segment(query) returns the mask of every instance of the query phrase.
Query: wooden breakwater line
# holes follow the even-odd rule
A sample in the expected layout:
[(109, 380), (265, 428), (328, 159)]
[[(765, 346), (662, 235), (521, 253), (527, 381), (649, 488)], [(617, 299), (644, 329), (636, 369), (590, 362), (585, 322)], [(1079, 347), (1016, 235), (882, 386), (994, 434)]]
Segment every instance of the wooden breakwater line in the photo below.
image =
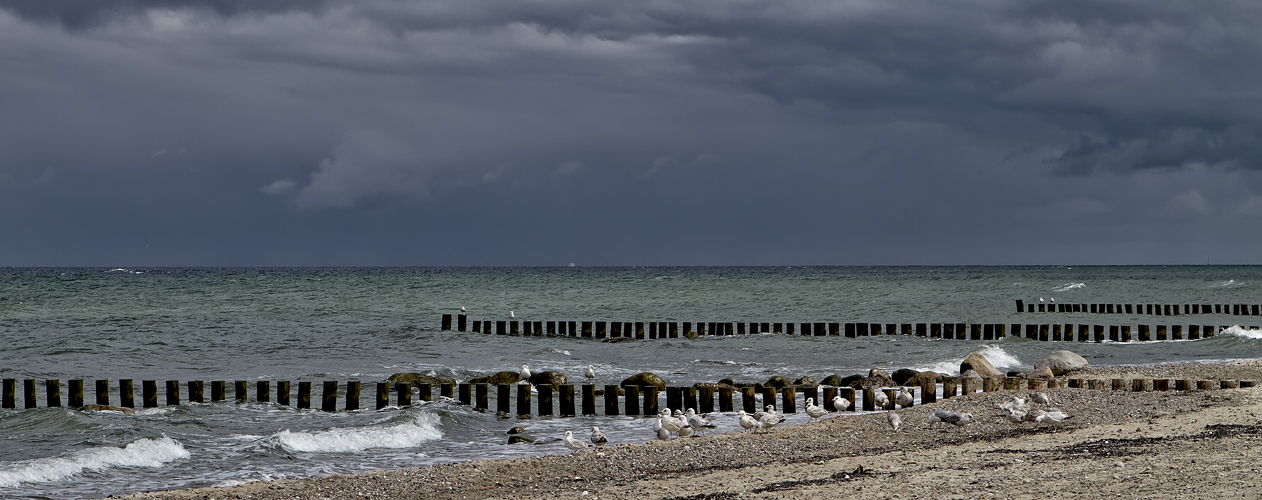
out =
[(1064, 313), (1120, 314), (1170, 316), (1216, 314), (1238, 316), (1262, 316), (1262, 304), (1156, 304), (1100, 303), (1081, 304), (1075, 303), (1047, 303), (1042, 301), (1026, 303), (1021, 299), (1016, 299), (1017, 313), (1032, 313), (1037, 312)]
[[(784, 413), (797, 413), (798, 401), (811, 398), (830, 411), (836, 411), (830, 401), (839, 395), (849, 403), (845, 411), (895, 410), (895, 388), (881, 388), (888, 402), (883, 408), (876, 405), (876, 390), (827, 386), (771, 387), (704, 386), (666, 387), (666, 407), (676, 411), (691, 408), (701, 413), (735, 411), (735, 395), (740, 393), (741, 410), (752, 413), (769, 405)], [(655, 386), (607, 385), (599, 393), (595, 384), (580, 385), (581, 406), (575, 407), (575, 386), (570, 384), (532, 386), (525, 384), (495, 384), (496, 412), (506, 414), (516, 413), (519, 417), (533, 415), (532, 399), (537, 395), (537, 415), (552, 416), (598, 415), (597, 408), (603, 408), (605, 416), (652, 416), (658, 413), (661, 393)], [(1004, 390), (1074, 388), (1105, 390), (1158, 391), (1188, 391), (1255, 387), (1252, 380), (1207, 380), (1147, 378), (1105, 380), (1101, 379), (992, 377), (944, 377), (942, 383), (926, 381), (917, 386), (906, 386), (913, 396), (913, 405), (937, 402), (939, 391), (944, 399), (966, 394)], [(136, 407), (133, 380), (119, 379), (118, 405), (112, 407), (108, 380), (95, 380), (95, 408), (84, 404), (84, 380), (69, 380), (68, 407), (79, 409), (118, 410), (129, 411)], [(414, 392), (419, 403), (433, 401), (433, 385), (419, 384), (376, 382), (375, 410), (390, 407), (391, 388), (396, 396), (396, 407), (412, 406)], [(340, 409), (347, 411), (360, 410), (361, 381), (323, 381), (319, 410), (336, 413), (339, 399), (344, 402)], [(458, 384), (440, 384), (439, 395), (482, 411), (490, 411), (490, 383), (462, 383)], [(293, 402), (296, 409), (311, 409), (313, 381), (299, 381), (297, 398), (291, 399), (291, 381), (277, 381), (275, 405), (288, 406)], [(0, 408), (16, 409), (16, 379), (3, 379), (0, 389)], [(143, 380), (142, 385), (142, 408), (158, 408), (158, 386), (156, 380)], [(45, 380), (45, 407), (61, 407), (60, 380)], [(24, 379), (23, 384), (23, 409), (38, 408), (36, 379)], [(165, 381), (165, 405), (169, 407), (181, 405), (180, 381)], [(187, 381), (189, 403), (206, 403), (203, 381)], [(271, 381), (256, 381), (255, 403), (272, 403)], [(212, 381), (210, 403), (226, 401), (227, 381)], [(235, 403), (249, 403), (248, 381), (234, 381), (233, 386)]]
[[(660, 339), (702, 336), (725, 336), (766, 333), (809, 336), (843, 336), (847, 338), (887, 335), (900, 335), (959, 340), (996, 340), (1009, 336), (1022, 337), (1041, 341), (1118, 342), (1178, 340), (1196, 340), (1213, 336), (1223, 328), (1217, 325), (1099, 325), (1050, 323), (1046, 324), (904, 323), (843, 323), (833, 322), (795, 323), (748, 323), (698, 322), (694, 331), (692, 322), (518, 321), (473, 321), (471, 331), (497, 335), (567, 337), (606, 339)], [(452, 330), (451, 315), (444, 314), (441, 330)], [(457, 329), (463, 333), (469, 324), (461, 314)]]

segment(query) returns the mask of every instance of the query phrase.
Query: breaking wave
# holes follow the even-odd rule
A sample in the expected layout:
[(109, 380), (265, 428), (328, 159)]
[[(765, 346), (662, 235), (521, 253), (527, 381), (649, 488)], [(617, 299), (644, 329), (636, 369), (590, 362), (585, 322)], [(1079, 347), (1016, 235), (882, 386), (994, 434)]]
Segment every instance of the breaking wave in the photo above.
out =
[(63, 456), (32, 459), (0, 464), (0, 488), (8, 488), (17, 486), (23, 483), (42, 483), (56, 481), (88, 471), (102, 471), (119, 467), (136, 467), (157, 468), (181, 458), (187, 458), (190, 454), (180, 443), (168, 437), (149, 439), (140, 439), (132, 442), (123, 447), (95, 447), (73, 452)]

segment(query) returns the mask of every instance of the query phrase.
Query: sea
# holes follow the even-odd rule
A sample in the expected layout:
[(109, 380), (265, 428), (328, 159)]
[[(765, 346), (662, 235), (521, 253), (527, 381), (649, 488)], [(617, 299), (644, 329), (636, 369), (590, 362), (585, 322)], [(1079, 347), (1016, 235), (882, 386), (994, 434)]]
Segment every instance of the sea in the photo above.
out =
[[(668, 267), (442, 268), (0, 268), (0, 378), (18, 379), (18, 409), (0, 409), (0, 498), (94, 498), (160, 489), (227, 486), (259, 481), (415, 467), (446, 462), (569, 453), (560, 440), (566, 429), (583, 438), (597, 425), (616, 443), (640, 443), (653, 439), (652, 419), (626, 416), (525, 417), (476, 410), (446, 398), (402, 408), (372, 409), (375, 383), (399, 372), (433, 373), (464, 380), (526, 365), (567, 374), (571, 383), (582, 384), (584, 368), (594, 365), (597, 385), (613, 384), (644, 370), (661, 375), (671, 386), (716, 381), (760, 382), (777, 375), (791, 379), (907, 368), (957, 374), (959, 362), (978, 351), (1003, 370), (1026, 369), (1051, 350), (1072, 349), (1096, 365), (1205, 363), (1262, 357), (1262, 317), (1221, 314), (1170, 316), (1017, 313), (1016, 300), (1033, 303), (1229, 304), (1262, 302), (1262, 266), (1035, 266), (1031, 267)], [(949, 340), (897, 335), (860, 338), (759, 334), (608, 343), (586, 338), (493, 335), (441, 330), (442, 314), (458, 314), (463, 306), (471, 320), (560, 321), (971, 323), (1051, 323), (1121, 325), (1216, 325), (1217, 335), (1199, 340), (1088, 343), (1047, 342), (1011, 337), (989, 341)], [(94, 401), (93, 380), (108, 379), (117, 404), (117, 379), (159, 380), (207, 380), (249, 381), (249, 402), (187, 403), (141, 410), (136, 415), (44, 407), (43, 380), (61, 379), (63, 399), (70, 379), (87, 380), (87, 402)], [(255, 381), (311, 381), (363, 381), (365, 410), (328, 413), (252, 401)], [(40, 407), (22, 410), (22, 379), (39, 379)], [(535, 442), (508, 444), (507, 429), (524, 426)], [(716, 432), (739, 431), (735, 417), (715, 414)], [(805, 422), (805, 414), (790, 414), (788, 425)]]

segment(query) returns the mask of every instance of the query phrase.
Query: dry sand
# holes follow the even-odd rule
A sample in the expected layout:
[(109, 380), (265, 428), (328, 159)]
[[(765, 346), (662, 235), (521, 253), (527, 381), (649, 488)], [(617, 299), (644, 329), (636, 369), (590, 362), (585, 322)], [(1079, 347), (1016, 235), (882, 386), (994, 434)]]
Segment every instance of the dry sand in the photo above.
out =
[[(556, 456), (449, 464), (415, 469), (248, 484), (234, 487), (141, 493), (131, 499), (366, 499), (370, 498), (463, 499), (635, 499), (912, 498), (941, 499), (986, 498), (1262, 498), (1262, 388), (1203, 391), (1133, 392), (1066, 389), (1043, 391), (1072, 418), (1058, 424), (1014, 424), (1004, 419), (994, 405), (1030, 391), (978, 393), (897, 411), (904, 421), (902, 432), (891, 432), (883, 414), (831, 418), (818, 423), (777, 428), (763, 435), (736, 434), (612, 446), (600, 452), (567, 453), (559, 443)], [(1223, 364), (1095, 368), (1073, 375), (1077, 378), (1112, 378), (1147, 377), (1262, 381), (1262, 361)], [(965, 427), (926, 428), (926, 415), (937, 408), (971, 412), (976, 422)], [(652, 432), (646, 418), (646, 440)]]

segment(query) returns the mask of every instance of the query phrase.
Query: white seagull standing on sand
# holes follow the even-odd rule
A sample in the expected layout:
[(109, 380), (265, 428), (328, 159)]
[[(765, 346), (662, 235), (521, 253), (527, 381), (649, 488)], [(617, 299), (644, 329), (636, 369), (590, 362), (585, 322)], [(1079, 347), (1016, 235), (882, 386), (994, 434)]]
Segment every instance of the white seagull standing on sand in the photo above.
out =
[(742, 410), (738, 412), (739, 422), (741, 427), (747, 431), (754, 431), (758, 426), (758, 421), (748, 414)]
[(564, 437), (565, 446), (570, 449), (575, 451), (588, 449), (591, 446), (574, 438), (572, 431), (566, 430)]
[(693, 428), (700, 435), (704, 433), (704, 429), (709, 428), (716, 428), (717, 426), (713, 425), (708, 419), (696, 414), (692, 407), (686, 410), (685, 415), (689, 426)]
[(841, 412), (846, 411), (849, 407), (849, 400), (846, 399), (839, 395), (832, 398), (832, 404), (834, 408), (837, 412)]
[(592, 443), (597, 446), (603, 448), (608, 441), (605, 435), (600, 431), (598, 427), (594, 426), (593, 425), (590, 439)]
[(692, 433), (692, 427), (689, 425), (685, 425), (680, 428), (677, 434), (679, 438), (684, 438), (689, 437)]
[(671, 432), (666, 429), (663, 421), (664, 417), (660, 415), (654, 426), (655, 434), (659, 440), (669, 440)]
[(894, 432), (897, 432), (901, 426), (901, 417), (895, 412), (890, 412), (887, 416), (887, 421), (890, 426)]
[(1030, 393), (1028, 397), (1030, 401), (1041, 404), (1048, 405), (1052, 405), (1049, 397), (1043, 393), (1039, 392)]
[(814, 404), (814, 398), (807, 398), (805, 411), (810, 418), (810, 421), (815, 421), (827, 414), (827, 410)]
[(678, 420), (671, 416), (671, 412), (669, 408), (664, 408), (659, 414), (661, 426), (670, 433), (675, 433), (686, 424)]

